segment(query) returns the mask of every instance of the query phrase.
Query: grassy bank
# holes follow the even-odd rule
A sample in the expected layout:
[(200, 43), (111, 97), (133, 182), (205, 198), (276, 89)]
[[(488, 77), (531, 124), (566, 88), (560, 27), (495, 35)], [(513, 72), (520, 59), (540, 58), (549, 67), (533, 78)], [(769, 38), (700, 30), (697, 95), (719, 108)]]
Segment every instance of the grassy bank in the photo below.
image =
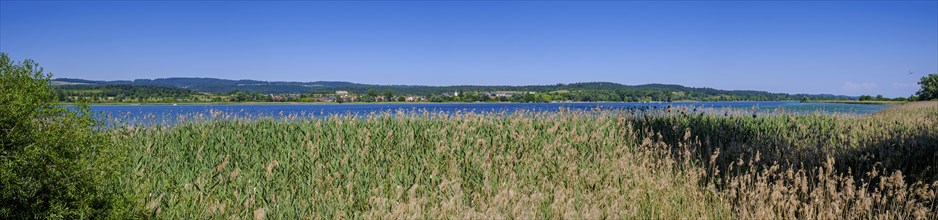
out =
[(755, 116), (742, 112), (714, 115), (678, 108), (646, 112), (622, 111), (446, 115), (429, 113), (392, 116), (385, 114), (367, 117), (337, 116), (328, 118), (287, 120), (208, 120), (164, 128), (128, 127), (111, 131), (113, 143), (123, 145), (128, 156), (123, 187), (133, 192), (136, 212), (163, 218), (302, 218), (434, 218), (442, 216), (461, 218), (807, 218), (935, 218), (938, 153), (938, 102), (921, 102), (901, 105), (870, 116), (788, 115)]
[(889, 105), (900, 105), (908, 102), (906, 101), (869, 101), (849, 100), (811, 100), (807, 102), (822, 103), (827, 103), (848, 104), (868, 104)]

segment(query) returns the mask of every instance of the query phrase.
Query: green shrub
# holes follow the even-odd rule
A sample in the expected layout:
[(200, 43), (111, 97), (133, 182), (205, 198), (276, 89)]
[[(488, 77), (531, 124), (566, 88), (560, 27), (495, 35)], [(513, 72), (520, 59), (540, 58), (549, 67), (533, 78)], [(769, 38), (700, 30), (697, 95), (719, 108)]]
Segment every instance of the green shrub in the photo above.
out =
[(923, 76), (918, 84), (922, 87), (916, 94), (919, 100), (924, 101), (932, 100), (934, 99), (938, 99), (938, 74), (934, 73), (926, 76)]
[[(51, 74), (43, 74), (43, 69), (30, 59), (16, 64), (4, 53), (0, 53), (0, 205), (0, 219), (68, 218), (99, 218), (118, 213), (122, 196), (115, 181), (118, 173), (109, 168), (120, 162), (119, 152), (114, 152), (105, 136), (95, 132), (95, 126), (98, 122), (91, 117), (89, 108), (85, 105), (78, 105), (79, 111), (71, 111), (57, 104), (52, 95), (54, 90), (48, 85)], [(98, 155), (108, 155), (107, 159)]]

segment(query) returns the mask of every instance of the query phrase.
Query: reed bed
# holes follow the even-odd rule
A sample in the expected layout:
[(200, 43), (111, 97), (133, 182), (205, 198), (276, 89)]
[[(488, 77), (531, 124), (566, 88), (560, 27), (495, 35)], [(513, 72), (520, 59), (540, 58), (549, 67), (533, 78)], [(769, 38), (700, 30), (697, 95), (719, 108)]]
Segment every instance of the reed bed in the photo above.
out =
[(592, 218), (761, 218), (936, 219), (936, 215), (938, 102), (909, 103), (870, 116), (773, 113), (760, 115), (749, 112), (666, 108), (651, 110), (526, 112), (478, 114), (468, 113), (397, 112), (364, 116), (294, 117), (248, 120), (216, 115), (186, 121), (174, 126), (129, 126), (110, 130), (114, 142), (126, 148), (123, 186), (133, 195), (139, 213), (158, 218), (316, 218)]

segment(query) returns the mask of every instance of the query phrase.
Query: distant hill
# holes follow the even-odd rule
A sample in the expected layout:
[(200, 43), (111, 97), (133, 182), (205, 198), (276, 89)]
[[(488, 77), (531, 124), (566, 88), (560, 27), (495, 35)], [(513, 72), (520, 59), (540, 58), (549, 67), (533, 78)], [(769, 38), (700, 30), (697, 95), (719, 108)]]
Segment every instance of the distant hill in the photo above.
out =
[(194, 91), (212, 93), (227, 93), (235, 91), (284, 94), (287, 93), (305, 93), (324, 88), (366, 86), (368, 85), (343, 82), (317, 81), (318, 82), (274, 82), (251, 80), (231, 80), (212, 78), (169, 78), (147, 79), (138, 79), (131, 81), (99, 81), (65, 78), (53, 79), (53, 84), (88, 85), (122, 85), (155, 86), (188, 89)]
[(635, 100), (635, 97), (649, 97), (653, 100), (660, 101), (667, 99), (712, 101), (725, 100), (755, 100), (760, 101), (783, 100), (798, 100), (805, 96), (811, 99), (851, 99), (855, 97), (825, 94), (792, 94), (745, 90), (722, 90), (710, 88), (695, 88), (678, 85), (662, 84), (627, 85), (608, 82), (588, 82), (548, 85), (506, 86), (486, 86), (470, 85), (448, 86), (381, 85), (373, 85), (334, 81), (296, 82), (245, 80), (232, 80), (212, 78), (167, 78), (112, 81), (100, 81), (64, 78), (59, 78), (52, 81), (53, 85), (65, 86), (70, 89), (76, 89), (82, 86), (122, 85), (176, 88), (196, 92), (218, 94), (225, 94), (235, 92), (279, 94), (334, 93), (337, 89), (359, 94), (377, 91), (378, 92), (391, 91), (399, 95), (428, 95), (459, 91), (467, 92), (518, 91), (542, 93), (552, 93), (575, 91), (569, 95), (571, 100), (599, 101), (606, 100)]

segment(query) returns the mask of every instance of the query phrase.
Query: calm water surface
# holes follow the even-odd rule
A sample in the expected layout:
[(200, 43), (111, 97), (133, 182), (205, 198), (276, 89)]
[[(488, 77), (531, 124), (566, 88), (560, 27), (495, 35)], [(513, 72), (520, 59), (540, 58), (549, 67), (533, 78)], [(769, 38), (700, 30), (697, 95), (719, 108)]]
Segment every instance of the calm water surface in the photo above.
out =
[(305, 117), (317, 117), (338, 114), (366, 115), (376, 113), (403, 111), (424, 111), (450, 113), (463, 112), (488, 113), (492, 112), (539, 111), (554, 112), (563, 108), (573, 110), (584, 110), (599, 109), (620, 110), (640, 108), (660, 108), (668, 106), (707, 109), (713, 111), (740, 110), (765, 114), (782, 111), (792, 113), (812, 113), (871, 114), (889, 107), (884, 105), (783, 102), (676, 102), (672, 103), (440, 103), (422, 104), (394, 103), (372, 104), (190, 104), (168, 105), (99, 105), (91, 106), (92, 110), (102, 113), (106, 117), (128, 123), (158, 120), (164, 123), (175, 123), (181, 120), (190, 120), (192, 115), (209, 115), (220, 113), (240, 118), (272, 117), (277, 118), (288, 115), (297, 115)]

